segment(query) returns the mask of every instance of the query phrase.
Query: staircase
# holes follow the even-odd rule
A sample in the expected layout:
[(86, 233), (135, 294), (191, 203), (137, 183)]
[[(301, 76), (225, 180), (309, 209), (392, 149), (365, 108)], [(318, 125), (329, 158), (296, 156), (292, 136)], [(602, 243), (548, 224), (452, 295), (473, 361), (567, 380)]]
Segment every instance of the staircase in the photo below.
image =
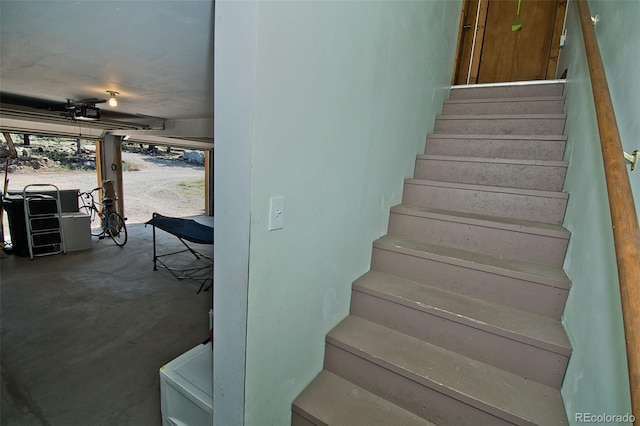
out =
[(414, 178), (405, 180), (402, 204), (391, 208), (388, 234), (373, 243), (371, 270), (353, 283), (350, 315), (326, 335), (324, 369), (293, 403), (292, 425), (497, 425), (504, 424), (559, 425), (568, 423), (559, 391), (571, 349), (560, 320), (570, 285), (562, 267), (570, 232), (561, 226), (568, 196), (562, 191), (567, 165), (562, 159), (565, 145), (562, 83), (486, 87), (455, 87), (436, 122), (434, 134), (428, 136), (425, 154), (417, 157)]

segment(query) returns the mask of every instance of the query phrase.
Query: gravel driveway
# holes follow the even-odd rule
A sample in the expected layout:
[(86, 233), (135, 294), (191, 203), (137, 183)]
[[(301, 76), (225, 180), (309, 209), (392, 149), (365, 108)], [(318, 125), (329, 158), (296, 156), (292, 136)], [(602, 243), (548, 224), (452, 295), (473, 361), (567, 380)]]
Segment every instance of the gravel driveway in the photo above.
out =
[[(180, 161), (158, 158), (134, 153), (122, 152), (123, 159), (134, 171), (125, 171), (123, 175), (125, 214), (128, 223), (141, 223), (150, 219), (154, 211), (167, 216), (180, 217), (204, 214), (204, 192), (198, 182), (204, 180), (204, 167)], [(28, 184), (46, 183), (56, 185), (60, 189), (79, 189), (84, 192), (97, 186), (96, 171), (79, 171), (49, 172), (33, 170), (18, 170), (8, 174), (10, 190), (21, 190)]]

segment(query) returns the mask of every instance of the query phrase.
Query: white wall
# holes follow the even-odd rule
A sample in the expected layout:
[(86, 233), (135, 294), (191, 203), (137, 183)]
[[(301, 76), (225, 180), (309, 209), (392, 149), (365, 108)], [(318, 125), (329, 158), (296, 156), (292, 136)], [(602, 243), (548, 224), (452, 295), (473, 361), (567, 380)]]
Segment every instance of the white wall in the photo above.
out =
[[(568, 69), (567, 83), (565, 87), (567, 119), (565, 130), (569, 140), (564, 158), (570, 162), (564, 190), (570, 194), (564, 226), (572, 232), (564, 267), (572, 283), (564, 314), (563, 321), (573, 347), (573, 351), (562, 388), (562, 392), (570, 424), (576, 424), (576, 413), (623, 414), (630, 412), (629, 388), (617, 271), (602, 157), (586, 55), (575, 1), (570, 1), (566, 26), (568, 34), (567, 42), (561, 53), (558, 71)], [(625, 51), (640, 52), (640, 41), (635, 22), (640, 13), (640, 2), (609, 1), (605, 2), (590, 2), (592, 15), (602, 10), (601, 20), (596, 29), (624, 145), (630, 150), (638, 148), (638, 139), (630, 136), (639, 134), (640, 88), (637, 78), (640, 60), (637, 56), (620, 54)], [(640, 176), (637, 170), (630, 175), (638, 206)]]
[[(413, 174), (415, 155), (423, 151), (425, 138), (448, 93), (461, 5), (460, 1), (340, 1), (254, 2), (245, 16), (234, 16), (226, 2), (216, 4), (216, 49), (225, 44), (228, 50), (216, 53), (216, 203), (216, 345), (229, 344), (234, 349), (216, 348), (214, 390), (217, 419), (229, 419), (225, 385), (235, 393), (241, 389), (232, 376), (238, 373), (240, 362), (230, 358), (234, 350), (240, 359), (244, 336), (235, 321), (242, 317), (241, 296), (245, 296), (244, 247), (239, 248), (242, 261), (232, 259), (233, 240), (250, 238), (246, 348), (245, 425), (276, 425), (289, 423), (291, 402), (322, 368), (325, 334), (348, 314), (351, 282), (369, 269), (372, 241), (385, 233), (390, 206), (400, 203), (403, 178)], [(285, 196), (285, 224), (283, 230), (267, 231), (269, 197)], [(250, 237), (246, 232), (245, 191), (250, 191)], [(255, 67), (253, 79), (240, 66), (238, 57), (247, 58), (246, 67)], [(243, 112), (243, 117), (231, 117), (226, 108)], [(248, 179), (246, 159), (251, 158), (250, 183)], [(220, 211), (228, 203), (233, 205), (222, 215)], [(250, 60), (255, 48), (255, 64)], [(243, 152), (251, 144), (251, 153)]]
[(242, 425), (244, 421), (246, 329), (248, 277), (252, 146), (254, 141), (253, 118), (255, 67), (257, 6), (256, 2), (217, 2), (215, 8), (215, 55), (214, 96), (215, 120), (214, 132), (215, 144), (214, 169), (215, 260), (213, 293), (214, 319), (214, 362), (213, 381), (214, 425)]

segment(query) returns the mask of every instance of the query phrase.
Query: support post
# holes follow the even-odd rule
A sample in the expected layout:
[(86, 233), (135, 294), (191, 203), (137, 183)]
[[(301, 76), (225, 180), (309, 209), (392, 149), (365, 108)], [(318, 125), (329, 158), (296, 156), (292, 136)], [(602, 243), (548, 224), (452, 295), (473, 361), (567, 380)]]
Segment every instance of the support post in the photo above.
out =
[(209, 216), (213, 216), (214, 212), (214, 188), (213, 181), (214, 154), (213, 150), (208, 150), (204, 152), (205, 154), (205, 189), (204, 187), (205, 195), (205, 215)]
[[(101, 150), (96, 149), (96, 164), (100, 163), (99, 172), (99, 183), (100, 187), (106, 179), (114, 182), (116, 189), (117, 196), (116, 207), (117, 211), (121, 216), (125, 217), (124, 210), (124, 201), (122, 159), (121, 149), (122, 143), (122, 137), (106, 134), (101, 141)], [(98, 158), (98, 150), (100, 154)]]

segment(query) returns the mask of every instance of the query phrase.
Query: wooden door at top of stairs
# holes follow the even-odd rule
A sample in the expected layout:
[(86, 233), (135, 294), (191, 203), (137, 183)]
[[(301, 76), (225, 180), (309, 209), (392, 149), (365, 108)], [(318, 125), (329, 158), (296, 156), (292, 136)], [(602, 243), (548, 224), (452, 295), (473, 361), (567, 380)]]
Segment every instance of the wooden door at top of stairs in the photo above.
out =
[(453, 84), (470, 84), (551, 79), (555, 78), (560, 43), (567, 0), (521, 0), (520, 15), (522, 25), (520, 30), (512, 31), (512, 24), (516, 16), (519, 0), (465, 0), (463, 6), (458, 43), (458, 49), (453, 79)]

